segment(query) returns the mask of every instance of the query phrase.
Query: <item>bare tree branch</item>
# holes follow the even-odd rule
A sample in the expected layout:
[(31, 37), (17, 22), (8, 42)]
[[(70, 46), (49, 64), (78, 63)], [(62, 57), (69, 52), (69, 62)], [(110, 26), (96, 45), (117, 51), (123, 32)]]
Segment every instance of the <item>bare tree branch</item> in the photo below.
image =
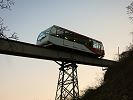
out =
[(19, 40), (18, 35), (17, 37), (17, 33), (13, 32), (15, 33), (9, 33), (9, 36), (6, 35), (6, 32), (9, 31), (8, 27), (6, 25), (5, 27), (3, 21), (4, 21), (0, 16), (0, 38), (9, 39), (15, 40)]
[(7, 27), (3, 26), (3, 20), (0, 16), (0, 38), (7, 38), (5, 34), (4, 35), (4, 31), (8, 30), (7, 29)]
[[(4, 24), (3, 20), (4, 22), (3, 18), (0, 17), (0, 38), (9, 39), (18, 40), (18, 38), (17, 33), (13, 32), (15, 33), (8, 33), (11, 34), (7, 36), (7, 33), (5, 32), (9, 31), (7, 26), (4, 26)], [(12, 0), (0, 0), (0, 9), (6, 9), (11, 10), (11, 6), (14, 5), (14, 1)]]
[(17, 37), (17, 33), (13, 32), (15, 33), (11, 34), (10, 38), (9, 36), (8, 39), (19, 40), (18, 35)]
[(0, 8), (3, 9), (7, 9), (11, 10), (11, 6), (14, 5), (15, 2), (12, 0), (0, 0)]
[(129, 16), (129, 18), (132, 22), (133, 20), (133, 1), (129, 6), (125, 7), (127, 8), (127, 13)]

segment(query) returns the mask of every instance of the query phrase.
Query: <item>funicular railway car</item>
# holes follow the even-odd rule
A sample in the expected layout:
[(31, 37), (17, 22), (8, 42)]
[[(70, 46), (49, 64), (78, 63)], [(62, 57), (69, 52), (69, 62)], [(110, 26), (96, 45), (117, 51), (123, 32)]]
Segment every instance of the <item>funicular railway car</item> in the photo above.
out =
[(100, 58), (104, 57), (104, 48), (102, 42), (99, 41), (82, 35), (77, 33), (61, 27), (54, 25), (53, 26), (40, 33), (37, 39), (37, 45), (38, 45), (46, 47), (50, 47), (61, 48), (63, 49), (64, 48), (68, 50), (78, 51), (83, 53), (86, 54), (90, 54), (92, 56), (96, 57), (100, 57)]

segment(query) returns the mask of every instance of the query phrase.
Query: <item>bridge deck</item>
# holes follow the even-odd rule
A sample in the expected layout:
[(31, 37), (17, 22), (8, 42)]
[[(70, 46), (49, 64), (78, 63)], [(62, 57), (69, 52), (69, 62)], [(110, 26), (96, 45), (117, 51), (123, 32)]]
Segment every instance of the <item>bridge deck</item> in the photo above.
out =
[(107, 60), (108, 59), (93, 58), (89, 56), (75, 53), (72, 52), (68, 52), (59, 50), (55, 50), (42, 47), (32, 44), (16, 41), (5, 39), (0, 39), (0, 53), (3, 54), (13, 55), (18, 56), (34, 58), (41, 59), (49, 60), (62, 61), (75, 62), (79, 64), (91, 65), (95, 66), (106, 67), (110, 67), (112, 64), (117, 63), (115, 61)]

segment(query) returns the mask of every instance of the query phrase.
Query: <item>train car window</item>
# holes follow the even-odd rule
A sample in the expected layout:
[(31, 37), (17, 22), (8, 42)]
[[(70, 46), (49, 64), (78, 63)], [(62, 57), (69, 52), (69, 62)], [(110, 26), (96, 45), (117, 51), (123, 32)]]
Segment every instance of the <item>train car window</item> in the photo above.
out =
[(83, 44), (83, 40), (82, 37), (81, 37), (77, 35), (77, 38), (76, 36), (78, 43)]
[(99, 42), (97, 42), (97, 49), (101, 49), (99, 48), (101, 47)]
[(90, 38), (88, 43), (89, 47), (91, 47), (92, 49), (93, 45), (93, 42)]
[(69, 38), (65, 37), (66, 40)]
[(43, 32), (45, 36), (50, 33), (51, 28), (46, 29), (48, 30), (43, 31)]
[(84, 43), (81, 41), (83, 41), (82, 37), (77, 34), (73, 33), (73, 38), (72, 36), (73, 41), (77, 41), (75, 42), (82, 44)]
[(65, 31), (65, 34), (70, 34), (70, 32), (69, 31)]
[(94, 39), (93, 41), (93, 48), (98, 48), (98, 41), (97, 43)]
[(59, 28), (55, 31), (58, 31), (56, 33), (56, 37), (63, 38), (63, 33), (65, 32), (61, 29)]
[(57, 34), (63, 34), (65, 32), (61, 29), (57, 29)]
[[(70, 41), (74, 41), (73, 37), (73, 33), (69, 31), (65, 30), (64, 38), (65, 37), (67, 37), (68, 40)], [(66, 39), (67, 38), (65, 38), (65, 39)]]
[(65, 30), (64, 34), (65, 32), (64, 36), (69, 36), (70, 33), (68, 33), (70, 32)]
[(96, 48), (96, 43), (93, 39), (93, 48)]
[(102, 44), (101, 45), (101, 50), (104, 50), (104, 48)]
[(51, 29), (51, 33), (54, 34), (56, 34), (56, 30), (57, 32), (56, 27), (52, 27)]

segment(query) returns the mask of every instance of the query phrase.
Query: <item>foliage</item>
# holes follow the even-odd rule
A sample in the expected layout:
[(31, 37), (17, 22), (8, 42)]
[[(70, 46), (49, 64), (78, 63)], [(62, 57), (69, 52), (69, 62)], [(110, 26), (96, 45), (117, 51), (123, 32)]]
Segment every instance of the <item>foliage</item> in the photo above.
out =
[(105, 74), (104, 79), (104, 80), (103, 84), (99, 87), (95, 89), (90, 89), (90, 87), (87, 91), (86, 89), (85, 95), (84, 93), (81, 97), (81, 100), (133, 100), (133, 77), (132, 79), (133, 73), (133, 45), (129, 45), (131, 46), (128, 46), (127, 51), (124, 51), (121, 55), (120, 54), (121, 58), (117, 64), (115, 64), (108, 68), (108, 69)]
[(13, 6), (15, 2), (12, 0), (0, 0), (0, 5), (1, 9), (9, 9), (10, 11), (12, 4)]
[(6, 34), (5, 36), (4, 31), (8, 30), (7, 29), (7, 27), (5, 26), (3, 26), (3, 20), (0, 16), (0, 37), (2, 38), (6, 38)]
[[(13, 32), (15, 33), (8, 33), (11, 35), (9, 36), (8, 37), (6, 32), (9, 31), (7, 26), (4, 26), (4, 22), (3, 18), (0, 17), (0, 38), (9, 39), (18, 40), (18, 38), (17, 33)], [(2, 9), (6, 9), (11, 10), (11, 6), (14, 5), (15, 2), (12, 0), (0, 0), (0, 8)]]
[(119, 57), (120, 59), (119, 58), (120, 61), (131, 58), (133, 57), (133, 44), (129, 44), (131, 45), (127, 46), (127, 50), (121, 53)]
[(133, 20), (133, 2), (125, 8), (127, 8), (127, 13), (129, 16), (129, 20), (130, 18), (132, 22)]

